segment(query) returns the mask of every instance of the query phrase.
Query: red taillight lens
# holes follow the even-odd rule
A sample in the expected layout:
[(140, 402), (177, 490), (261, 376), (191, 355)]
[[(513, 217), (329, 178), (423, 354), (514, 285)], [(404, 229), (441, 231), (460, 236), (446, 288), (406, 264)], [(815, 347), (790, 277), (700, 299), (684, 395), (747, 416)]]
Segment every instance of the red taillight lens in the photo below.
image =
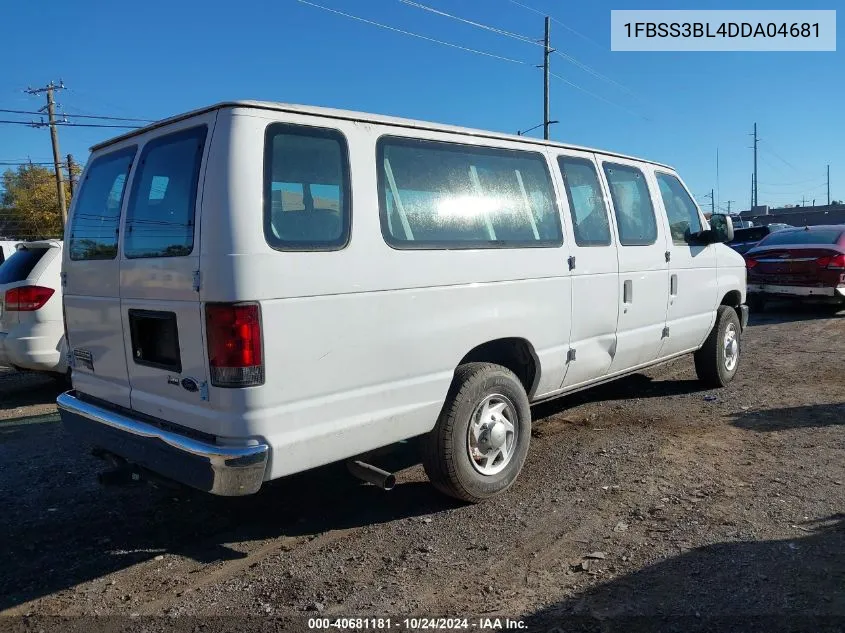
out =
[(9, 311), (36, 311), (43, 307), (56, 291), (52, 288), (37, 286), (23, 286), (8, 290), (5, 295), (5, 309)]
[(747, 269), (751, 269), (755, 267), (758, 263), (758, 261), (752, 258), (746, 258), (746, 265)]
[(821, 257), (816, 260), (819, 267), (831, 269), (845, 269), (845, 254), (841, 254), (834, 256), (825, 256)]
[(206, 318), (208, 349), (211, 380), (212, 385), (220, 387), (243, 387), (264, 384), (264, 370), (262, 354), (260, 312), (258, 304), (207, 304), (206, 309)]

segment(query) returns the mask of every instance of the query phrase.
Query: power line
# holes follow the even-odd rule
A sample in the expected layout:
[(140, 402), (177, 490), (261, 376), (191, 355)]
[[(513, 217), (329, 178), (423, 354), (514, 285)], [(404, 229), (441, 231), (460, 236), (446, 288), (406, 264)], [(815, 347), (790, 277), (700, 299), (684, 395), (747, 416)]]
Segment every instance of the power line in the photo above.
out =
[[(77, 127), (100, 128), (140, 129), (141, 126), (102, 124), (70, 123), (66, 122), (56, 121), (54, 125), (65, 127)], [(47, 123), (7, 120), (0, 120), (0, 124), (14, 124), (23, 125), (36, 128), (45, 127), (51, 125)]]
[(581, 62), (567, 53), (555, 50), (554, 53), (569, 62), (573, 64), (582, 70), (601, 80), (611, 84), (630, 95), (639, 98), (636, 94), (624, 85), (594, 69), (588, 65)]
[(466, 47), (453, 43), (397, 28), (347, 13), (343, 12), (306, 0), (297, 0), (297, 2), (317, 8), (358, 21), (399, 33), (469, 52), (488, 57), (523, 65), (529, 65), (527, 62), (476, 49)]
[[(306, 0), (297, 0), (297, 2), (320, 9), (358, 21), (403, 34), (473, 53), (522, 65), (532, 65), (527, 62), (467, 47), (397, 28), (337, 10)], [(637, 117), (649, 121), (650, 119), (608, 99), (600, 96), (559, 75), (550, 72), (550, 75), (578, 90), (608, 104), (612, 105)]]
[[(151, 123), (156, 121), (151, 120), (136, 118), (127, 118), (107, 116), (73, 114), (63, 115), (75, 118), (108, 120), (136, 122), (146, 122)], [(0, 112), (4, 113), (34, 115), (42, 115), (44, 112), (34, 111), (17, 110), (7, 109), (0, 109)]]
[(552, 76), (578, 90), (608, 104), (618, 108), (634, 116), (647, 121), (652, 121), (648, 117), (633, 111), (615, 102), (596, 94), (555, 73), (548, 73)]
[[(400, 3), (461, 22), (494, 33), (543, 48), (544, 44), (527, 36), (484, 24), (457, 16), (411, 0), (398, 0)], [(622, 84), (568, 54), (554, 49), (553, 53), (598, 79), (613, 85), (632, 96), (637, 96), (634, 92)]]
[[(800, 170), (791, 163), (782, 157), (772, 148), (763, 147), (764, 151), (768, 152), (780, 160), (785, 164), (797, 172), (802, 174), (801, 170)], [(766, 145), (771, 146), (771, 143), (763, 139), (759, 140), (763, 141)]]
[[(562, 26), (569, 31), (596, 46), (601, 48), (600, 44), (591, 38), (571, 27), (557, 18), (551, 17), (551, 20)], [(545, 15), (545, 12), (539, 10), (517, 1), (518, 0), (508, 0), (513, 4), (539, 15)]]
[(456, 16), (422, 4), (408, 0), (397, 0), (403, 4), (426, 11), (486, 30), (491, 32), (534, 45), (541, 46), (543, 45), (527, 36), (508, 31)]
[[(34, 165), (38, 166), (47, 165), (54, 165), (53, 161), (0, 161), (0, 166), (21, 166)], [(64, 166), (64, 163), (61, 164)]]

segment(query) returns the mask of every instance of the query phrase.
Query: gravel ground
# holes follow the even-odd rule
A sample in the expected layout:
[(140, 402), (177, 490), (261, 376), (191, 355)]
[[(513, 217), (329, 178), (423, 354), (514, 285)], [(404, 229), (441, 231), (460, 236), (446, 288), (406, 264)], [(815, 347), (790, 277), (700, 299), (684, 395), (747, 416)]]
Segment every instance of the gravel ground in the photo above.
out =
[(99, 488), (94, 475), (103, 468), (55, 424), (40, 418), (19, 423), (10, 418), (49, 413), (58, 388), (48, 378), (0, 376), (0, 447), (0, 615), (30, 618), (0, 618), (0, 624), (24, 631), (51, 621), (70, 629), (79, 616), (136, 616), (130, 621), (151, 631), (166, 625), (206, 631), (260, 628), (279, 630), (303, 627), (304, 617), (391, 616), (394, 623), (411, 616), (512, 617), (533, 631), (697, 631), (845, 631), (845, 313), (777, 305), (753, 321), (745, 335), (741, 372), (729, 388), (707, 392), (695, 380), (691, 359), (685, 359), (534, 409), (535, 425), (528, 461), (515, 487), (503, 497), (477, 506), (460, 505), (439, 495), (427, 484), (412, 443), (380, 463), (399, 470), (399, 485), (389, 494), (355, 481), (333, 466), (273, 483), (251, 498), (225, 499), (153, 487)]

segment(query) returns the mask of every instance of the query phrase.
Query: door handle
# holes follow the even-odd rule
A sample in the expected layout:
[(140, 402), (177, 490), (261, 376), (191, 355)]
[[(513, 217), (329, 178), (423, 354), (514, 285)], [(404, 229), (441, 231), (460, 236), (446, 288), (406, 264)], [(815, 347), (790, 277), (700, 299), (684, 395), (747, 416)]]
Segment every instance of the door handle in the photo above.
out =
[(632, 303), (633, 297), (633, 291), (632, 280), (625, 280), (623, 284), (623, 303)]
[(678, 279), (677, 274), (672, 274), (670, 278), (670, 294), (675, 297), (678, 293)]

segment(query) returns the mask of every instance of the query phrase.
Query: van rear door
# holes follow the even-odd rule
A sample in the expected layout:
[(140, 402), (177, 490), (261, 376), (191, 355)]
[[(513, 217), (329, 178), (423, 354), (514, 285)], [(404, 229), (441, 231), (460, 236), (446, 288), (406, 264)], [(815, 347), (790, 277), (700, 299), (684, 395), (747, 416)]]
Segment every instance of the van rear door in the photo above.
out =
[(73, 200), (66, 237), (66, 247), (63, 251), (63, 301), (74, 386), (81, 392), (124, 407), (130, 406), (130, 392), (121, 321), (118, 246), (120, 218), (130, 173), (138, 149), (137, 143), (129, 142), (94, 155), (85, 169), (77, 196)]
[(138, 412), (189, 426), (206, 428), (198, 418), (185, 414), (207, 408), (207, 365), (204, 347), (201, 306), (199, 301), (200, 215), (205, 159), (217, 114), (213, 112), (171, 126), (145, 143), (140, 149), (126, 205), (120, 263), (120, 304), (128, 378), (131, 389), (130, 407)]

